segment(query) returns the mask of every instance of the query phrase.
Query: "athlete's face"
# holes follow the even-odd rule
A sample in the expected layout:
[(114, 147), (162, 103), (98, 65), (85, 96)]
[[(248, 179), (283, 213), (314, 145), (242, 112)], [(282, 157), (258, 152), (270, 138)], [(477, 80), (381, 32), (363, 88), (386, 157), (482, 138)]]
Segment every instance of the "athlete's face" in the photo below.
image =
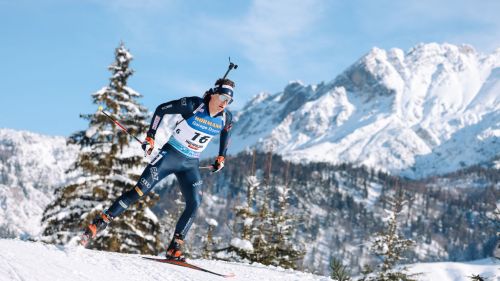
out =
[(228, 95), (222, 94), (214, 94), (211, 96), (210, 103), (210, 107), (218, 112), (220, 112), (224, 110), (227, 105), (228, 105), (232, 98)]

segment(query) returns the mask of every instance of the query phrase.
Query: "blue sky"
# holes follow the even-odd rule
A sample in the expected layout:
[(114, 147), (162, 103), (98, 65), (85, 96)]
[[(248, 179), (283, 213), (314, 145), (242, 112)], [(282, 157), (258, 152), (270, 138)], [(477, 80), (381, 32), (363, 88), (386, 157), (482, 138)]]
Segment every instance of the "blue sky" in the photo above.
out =
[(290, 80), (300, 80), (309, 85), (331, 80), (373, 47), (409, 49), (420, 42), (469, 44), (479, 51), (487, 54), (500, 46), (500, 1), (440, 1), (436, 0), (406, 1), (380, 0), (375, 1), (263, 0), (248, 1), (170, 0), (31, 0), (0, 0), (0, 127), (26, 130), (51, 135), (68, 135), (87, 126), (86, 121), (79, 118), (80, 113), (95, 112), (96, 106), (92, 104), (90, 95), (108, 84), (110, 73), (106, 68), (113, 62), (115, 49), (122, 40), (135, 58), (130, 65), (136, 72), (129, 80), (129, 86), (144, 95), (140, 102), (153, 111), (159, 103), (184, 96), (201, 95), (226, 70), (229, 56), (240, 67), (229, 75), (237, 84), (233, 109), (239, 109), (254, 95), (263, 91), (273, 93), (280, 92)]

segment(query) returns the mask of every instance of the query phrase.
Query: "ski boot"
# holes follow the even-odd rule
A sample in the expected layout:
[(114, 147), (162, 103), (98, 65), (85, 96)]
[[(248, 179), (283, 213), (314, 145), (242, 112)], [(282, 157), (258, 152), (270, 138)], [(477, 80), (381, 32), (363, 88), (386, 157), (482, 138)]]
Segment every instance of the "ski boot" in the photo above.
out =
[(88, 225), (83, 234), (81, 238), (80, 244), (84, 246), (86, 246), (88, 242), (96, 236), (97, 232), (100, 232), (104, 230), (112, 220), (112, 217), (107, 214), (106, 215), (106, 211), (104, 211), (94, 218), (92, 222)]
[(182, 252), (182, 246), (184, 243), (183, 239), (181, 234), (174, 234), (174, 236), (167, 249), (166, 255), (166, 259), (184, 262), (186, 261), (186, 259)]

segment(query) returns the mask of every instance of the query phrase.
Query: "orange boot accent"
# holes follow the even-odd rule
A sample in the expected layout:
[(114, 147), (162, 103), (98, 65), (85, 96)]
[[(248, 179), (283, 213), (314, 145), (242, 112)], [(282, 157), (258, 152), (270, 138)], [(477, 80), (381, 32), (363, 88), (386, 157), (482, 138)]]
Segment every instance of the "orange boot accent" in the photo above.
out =
[(173, 237), (175, 238), (171, 241), (171, 242), (167, 250), (166, 257), (168, 259), (180, 261), (185, 261), (186, 259), (183, 254), (182, 250), (182, 246), (184, 242), (182, 239)]
[(88, 227), (88, 228), (90, 231), (92, 235), (92, 236), (90, 237), (95, 238), (97, 232), (97, 228), (96, 225), (92, 224), (91, 223)]
[(106, 223), (110, 223), (110, 219), (108, 215), (103, 212), (101, 212), (101, 216), (102, 218)]

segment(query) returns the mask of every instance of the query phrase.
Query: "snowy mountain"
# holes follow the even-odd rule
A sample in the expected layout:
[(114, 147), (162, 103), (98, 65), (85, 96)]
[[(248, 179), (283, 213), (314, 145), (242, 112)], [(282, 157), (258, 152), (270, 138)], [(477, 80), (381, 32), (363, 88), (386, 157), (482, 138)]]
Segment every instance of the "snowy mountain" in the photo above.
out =
[[(48, 244), (1, 239), (0, 246), (3, 250), (0, 254), (0, 280), (90, 280), (125, 281), (129, 280), (161, 280), (165, 281), (174, 280), (220, 280), (223, 278), (205, 273), (171, 265), (157, 263), (143, 259), (138, 255), (93, 251), (81, 248), (69, 247), (60, 247)], [(194, 264), (219, 272), (236, 274), (231, 280), (301, 280), (333, 280), (328, 277), (257, 264), (233, 263), (209, 260), (192, 260)], [(410, 265), (410, 271), (424, 273), (418, 280), (431, 280), (449, 281), (471, 280), (467, 277), (478, 274), (491, 280), (500, 276), (499, 262), (491, 259), (486, 259), (469, 263), (431, 263)]]
[(64, 173), (76, 158), (77, 150), (76, 146), (67, 146), (65, 137), (50, 137), (29, 132), (6, 129), (0, 129), (0, 201), (1, 205), (0, 212), (0, 235), (7, 236), (23, 237), (37, 235), (40, 231), (40, 220), (44, 209), (53, 199), (54, 189), (64, 183), (70, 175)]
[(305, 85), (300, 82), (290, 82), (282, 92), (274, 94), (261, 93), (254, 97), (236, 116), (230, 153), (242, 151), (249, 147), (274, 151), (293, 161), (321, 161), (335, 163), (348, 162), (371, 167), (396, 174), (416, 178), (449, 172), (478, 163), (487, 163), (500, 152), (500, 48), (490, 55), (482, 55), (468, 45), (432, 44), (419, 44), (406, 53), (399, 49), (384, 50), (375, 48), (352, 65), (331, 82), (314, 85)]

